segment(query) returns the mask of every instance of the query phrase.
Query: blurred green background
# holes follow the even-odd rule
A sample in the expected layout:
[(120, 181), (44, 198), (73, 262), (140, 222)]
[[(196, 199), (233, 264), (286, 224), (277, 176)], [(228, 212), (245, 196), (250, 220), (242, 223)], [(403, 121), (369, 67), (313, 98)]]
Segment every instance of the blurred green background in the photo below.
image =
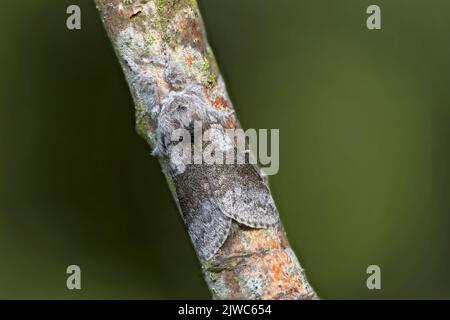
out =
[[(243, 126), (257, 128), (281, 128), (280, 173), (270, 179), (272, 188), (291, 242), (318, 293), (325, 299), (450, 298), (450, 41), (450, 2), (441, 0), (402, 0), (380, 1), (342, 0), (201, 0), (201, 6), (209, 35)], [(147, 145), (135, 134), (133, 107), (127, 87), (92, 1), (23, 0), (3, 2), (0, 14), (0, 148), (0, 299), (77, 299), (122, 298), (143, 299), (210, 298), (196, 258), (156, 160), (150, 157)], [(366, 9), (371, 3), (382, 6), (382, 31), (369, 31), (366, 27)], [(77, 263), (82, 269), (82, 291), (66, 290), (66, 266)], [(74, 3), (82, 8), (82, 31), (66, 30), (66, 7)], [(382, 290), (368, 291), (366, 268), (373, 263), (382, 267)]]

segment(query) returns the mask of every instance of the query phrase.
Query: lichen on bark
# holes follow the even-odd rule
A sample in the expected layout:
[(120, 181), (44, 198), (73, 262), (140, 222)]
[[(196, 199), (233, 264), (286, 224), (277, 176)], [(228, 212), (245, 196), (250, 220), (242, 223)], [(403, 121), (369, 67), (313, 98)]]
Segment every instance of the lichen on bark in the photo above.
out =
[[(241, 128), (212, 51), (206, 39), (206, 33), (196, 0), (95, 0), (100, 15), (121, 64), (135, 104), (137, 130), (147, 141), (159, 159), (168, 183), (197, 252), (206, 281), (215, 299), (312, 299), (318, 297), (308, 283), (299, 262), (289, 244), (268, 187), (258, 168), (248, 165), (244, 167), (206, 167), (191, 166), (178, 168), (171, 162), (170, 149), (166, 143), (172, 130), (181, 126), (189, 127), (196, 119), (205, 122), (207, 127)], [(177, 112), (179, 105), (183, 106), (183, 113)], [(234, 202), (243, 205), (234, 206)]]

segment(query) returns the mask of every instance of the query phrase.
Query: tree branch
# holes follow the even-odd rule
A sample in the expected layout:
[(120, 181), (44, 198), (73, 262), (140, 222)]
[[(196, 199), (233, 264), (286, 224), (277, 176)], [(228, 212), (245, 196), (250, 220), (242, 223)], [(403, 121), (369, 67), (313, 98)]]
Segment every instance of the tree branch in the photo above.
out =
[(173, 130), (180, 127), (190, 128), (196, 120), (218, 124), (223, 128), (240, 128), (213, 54), (207, 42), (202, 20), (196, 0), (95, 0), (98, 10), (123, 69), (135, 103), (137, 129), (140, 135), (145, 138), (158, 156), (169, 185), (192, 240), (201, 264), (206, 281), (215, 299), (313, 299), (318, 297), (308, 283), (299, 262), (289, 244), (267, 185), (259, 169), (250, 165), (195, 165), (181, 166), (171, 158), (171, 146), (167, 143)]

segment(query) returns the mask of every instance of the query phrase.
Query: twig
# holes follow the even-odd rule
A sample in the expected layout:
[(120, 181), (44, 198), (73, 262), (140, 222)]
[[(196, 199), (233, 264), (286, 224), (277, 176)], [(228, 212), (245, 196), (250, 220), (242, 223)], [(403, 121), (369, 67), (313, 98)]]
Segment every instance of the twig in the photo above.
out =
[(123, 69), (135, 103), (137, 130), (147, 141), (159, 159), (171, 190), (185, 222), (200, 261), (206, 281), (215, 299), (314, 299), (318, 297), (306, 280), (303, 270), (288, 242), (268, 187), (259, 170), (249, 165), (211, 165), (207, 168), (201, 165), (182, 166), (171, 160), (170, 134), (175, 128), (192, 126), (194, 120), (210, 120), (224, 128), (240, 128), (213, 54), (207, 41), (201, 16), (195, 0), (95, 0), (101, 17)]

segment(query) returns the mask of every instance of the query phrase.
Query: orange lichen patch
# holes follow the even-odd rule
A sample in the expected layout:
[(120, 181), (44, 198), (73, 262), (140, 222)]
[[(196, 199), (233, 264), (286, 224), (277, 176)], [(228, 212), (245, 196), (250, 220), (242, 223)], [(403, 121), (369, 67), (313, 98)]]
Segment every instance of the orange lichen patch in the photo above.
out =
[(243, 253), (248, 252), (246, 245), (244, 241), (238, 241), (234, 243), (233, 244), (230, 251), (234, 253), (240, 254)]
[(207, 100), (211, 101), (211, 88), (210, 88), (207, 86), (203, 86), (202, 89), (204, 94), (207, 99)]
[(197, 43), (201, 43), (203, 36), (201, 30), (199, 21), (197, 19), (193, 19), (191, 26), (192, 28), (192, 35), (194, 43), (199, 44)]
[(258, 229), (250, 229), (252, 230), (245, 231), (245, 234), (247, 246), (249, 251), (256, 251), (261, 249), (265, 247), (266, 241), (262, 232), (262, 230)]
[(161, 89), (166, 92), (169, 92), (170, 88), (168, 84), (164, 79), (159, 71), (157, 71), (153, 73)]
[(255, 251), (263, 249), (274, 249), (279, 248), (279, 244), (277, 240), (273, 235), (272, 232), (262, 229), (252, 229), (245, 231), (246, 240), (249, 251)]
[(189, 67), (190, 69), (192, 66), (192, 64), (195, 59), (195, 57), (189, 54), (185, 55), (185, 62)]
[[(285, 234), (282, 227), (263, 229), (254, 229), (237, 225), (230, 238), (222, 249), (222, 252), (215, 262), (217, 263), (211, 271), (216, 280), (218, 276), (224, 280), (216, 283), (215, 287), (223, 292), (216, 297), (231, 299), (312, 299), (316, 298), (315, 293), (309, 289), (305, 282), (301, 267), (296, 259), (292, 254), (289, 246), (285, 247)], [(253, 281), (260, 281), (258, 288), (248, 284)]]
[(230, 116), (227, 121), (224, 127), (226, 129), (234, 129), (235, 127), (235, 120), (234, 116)]
[(230, 238), (223, 248), (225, 255), (232, 255), (246, 253), (255, 253), (276, 248), (281, 248), (278, 239), (278, 233), (276, 229), (259, 229), (245, 228), (239, 231), (235, 236)]
[(212, 101), (212, 105), (218, 110), (221, 110), (223, 107), (224, 109), (228, 108), (229, 104), (227, 100), (222, 96), (218, 96)]
[(269, 290), (266, 293), (265, 299), (272, 299), (281, 297), (292, 296), (300, 294), (306, 294), (306, 292), (300, 292), (303, 288), (303, 283), (298, 273), (296, 272), (289, 272), (289, 269), (296, 268), (291, 264), (293, 263), (287, 253), (283, 250), (273, 250), (264, 257), (264, 263), (271, 274), (271, 282)]
[(178, 25), (178, 29), (180, 33), (186, 34), (188, 32), (189, 28), (190, 25), (189, 20), (187, 16), (183, 15), (179, 21)]
[(203, 42), (204, 42), (202, 30), (201, 28), (202, 26), (198, 19), (200, 19), (194, 14), (186, 13), (188, 14), (183, 14), (175, 18), (175, 28), (179, 38), (183, 44), (192, 46), (202, 51), (204, 46)]

